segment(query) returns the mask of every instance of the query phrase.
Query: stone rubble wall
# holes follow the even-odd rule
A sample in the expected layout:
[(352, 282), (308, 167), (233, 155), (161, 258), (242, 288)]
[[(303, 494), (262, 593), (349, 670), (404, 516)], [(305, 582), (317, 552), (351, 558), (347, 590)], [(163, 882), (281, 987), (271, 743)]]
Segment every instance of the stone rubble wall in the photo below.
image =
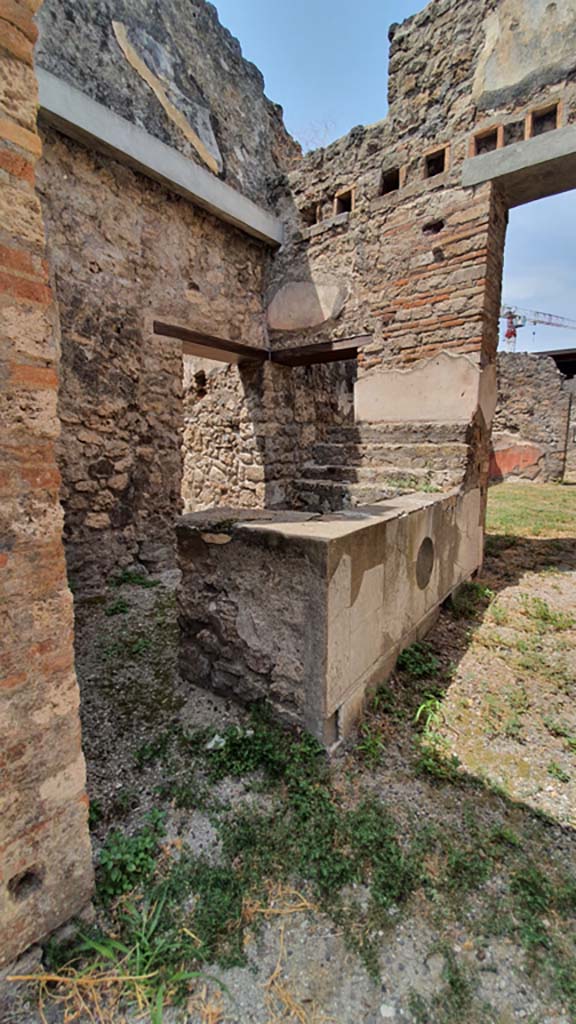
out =
[(324, 439), (331, 429), (339, 429), (353, 422), (353, 386), (357, 367), (350, 361), (323, 366), (289, 368), (271, 364), (253, 367), (228, 366), (211, 361), (184, 357), (184, 416), (182, 493), (185, 513), (224, 504), (244, 508), (288, 507), (299, 504), (298, 479), (316, 444)]
[[(391, 32), (388, 118), (370, 127), (359, 126), (327, 148), (310, 153), (287, 175), (287, 186), (277, 199), (281, 215), (289, 226), (287, 242), (269, 268), (266, 297), (271, 344), (280, 348), (368, 334), (373, 340), (362, 348), (358, 362), (359, 381), (384, 369), (431, 361), (441, 353), (469, 354), (485, 369), (496, 360), (504, 243), (508, 215), (503, 200), (490, 182), (472, 189), (461, 186), (462, 163), (477, 150), (477, 136), (492, 132), (499, 147), (527, 135), (534, 111), (558, 102), (558, 127), (576, 122), (576, 60), (573, 44), (576, 33), (576, 13), (570, 0), (562, 0), (543, 12), (536, 0), (438, 0)], [(465, 486), (486, 486), (489, 421), (480, 411), (474, 420)], [(436, 419), (452, 419), (452, 395), (438, 391)], [(398, 452), (398, 465), (410, 465), (411, 454)], [(443, 167), (438, 173), (431, 173), (438, 157)], [(383, 420), (394, 418), (384, 409)]]
[[(165, 97), (185, 118), (220, 167), (221, 177), (264, 205), (273, 206), (287, 224), (288, 242), (275, 254), (119, 164), (43, 128), (46, 145), (39, 178), (63, 328), (63, 370), (59, 401), (63, 432), (60, 449), (69, 569), (81, 590), (96, 588), (119, 567), (135, 562), (152, 569), (174, 564), (173, 519), (182, 504), (188, 510), (223, 501), (250, 507), (291, 503), (339, 507), (368, 494), (385, 493), (384, 481), (370, 472), (366, 491), (361, 465), (335, 488), (312, 476), (327, 429), (349, 428), (349, 374), (331, 367), (302, 370), (221, 368), (209, 373), (209, 388), (200, 401), (189, 376), (183, 396), (180, 344), (150, 336), (153, 315), (237, 341), (281, 347), (368, 333), (374, 340), (360, 352), (359, 377), (392, 365), (407, 365), (445, 351), (468, 353), (486, 363), (495, 356), (506, 211), (490, 184), (471, 191), (460, 186), (461, 166), (478, 125), (516, 117), (551, 94), (562, 96), (564, 123), (576, 118), (575, 86), (557, 74), (519, 76), (511, 97), (496, 88), (492, 0), (440, 0), (392, 32), (388, 117), (298, 161), (299, 150), (282, 127), (279, 111), (264, 96), (262, 79), (204, 1), (193, 0), (185, 16), (180, 5), (104, 0), (79, 6), (68, 0), (47, 0), (40, 17), (39, 63), (195, 160), (204, 161), (145, 80), (134, 54), (165, 87)], [(427, 152), (448, 144), (446, 172), (428, 179), (423, 174)], [(397, 454), (395, 479), (414, 481), (404, 468), (428, 469), (408, 448)], [(346, 187), (354, 187), (354, 211), (332, 216), (335, 194)], [(379, 196), (383, 171), (398, 166), (401, 188)], [(504, 24), (515, 15), (512, 0), (496, 5)], [(322, 218), (313, 226), (303, 221), (318, 205)], [(123, 51), (116, 23), (124, 26), (130, 50)], [(471, 433), (485, 442), (487, 423)], [(365, 453), (364, 439), (358, 434), (357, 452)]]
[(567, 438), (564, 482), (573, 484), (576, 483), (576, 379), (573, 378), (567, 381), (567, 387), (571, 398)]
[(69, 573), (80, 590), (97, 589), (110, 574), (133, 561), (155, 569), (174, 565), (173, 521), (181, 505), (182, 362), (181, 342), (151, 334), (152, 317), (174, 321), (248, 344), (263, 344), (261, 296), (266, 247), (107, 157), (90, 152), (51, 129), (43, 128), (44, 154), (37, 174), (47, 228), (50, 260), (59, 303), (62, 332), (62, 372), (59, 393), (59, 413), (63, 428), (57, 452), (62, 473)]
[[(43, 126), (44, 156), (39, 166), (38, 185), (46, 221), (51, 266), (62, 325), (62, 374), (59, 395), (59, 413), (63, 430), (57, 453), (63, 479), (67, 560), (71, 577), (80, 591), (97, 590), (117, 570), (133, 562), (154, 570), (175, 564), (173, 521), (181, 507), (183, 406), (181, 343), (152, 335), (151, 320), (158, 318), (248, 344), (265, 344), (262, 302), (264, 267), (270, 256), (266, 247), (117, 162), (67, 139), (54, 129)], [(41, 13), (37, 63), (199, 163), (205, 163), (201, 152), (218, 161), (217, 175), (249, 197), (270, 208), (270, 183), (299, 157), (300, 149), (283, 127), (281, 110), (264, 96), (261, 72), (242, 58), (239, 44), (219, 23), (215, 8), (201, 0), (186, 5), (104, 0), (79, 4), (74, 0), (47, 0)], [(195, 450), (187, 459), (210, 470), (210, 450)], [(170, 115), (170, 109), (184, 116), (189, 139)], [(118, 26), (123, 24), (131, 50), (123, 52)], [(135, 52), (155, 78), (144, 81)], [(191, 144), (196, 133), (204, 150)], [(165, 93), (151, 88), (157, 78)]]
[(33, 65), (35, 0), (14, 0), (0, 7), (0, 574), (0, 733), (2, 737), (0, 809), (0, 964), (8, 961), (79, 911), (90, 901), (93, 879), (87, 817), (84, 761), (80, 743), (79, 696), (74, 666), (72, 598), (67, 585), (62, 536), (62, 512), (59, 500), (60, 477), (54, 454), (59, 432), (56, 400), (59, 376), (59, 334), (57, 313), (49, 281), (42, 213), (34, 188), (35, 168), (42, 149), (36, 126), (37, 85)]
[(498, 403), (493, 424), (490, 476), (493, 481), (518, 477), (542, 482), (561, 481), (564, 475), (571, 396), (568, 383), (552, 358), (542, 355), (503, 352), (498, 355)]

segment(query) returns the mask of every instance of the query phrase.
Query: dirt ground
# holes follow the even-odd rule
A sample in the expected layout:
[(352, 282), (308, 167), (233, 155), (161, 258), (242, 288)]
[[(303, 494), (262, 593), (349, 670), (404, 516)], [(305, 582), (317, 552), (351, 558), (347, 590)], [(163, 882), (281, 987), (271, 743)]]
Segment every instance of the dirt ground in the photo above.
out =
[(4, 1023), (147, 1020), (196, 1024), (321, 1024), (379, 1024), (384, 1020), (417, 1024), (570, 1024), (576, 1017), (576, 487), (501, 485), (490, 494), (486, 561), (481, 576), (447, 604), (426, 642), (411, 649), (375, 697), (358, 732), (325, 767), (321, 755), (223, 699), (183, 685), (177, 674), (176, 574), (115, 580), (103, 598), (77, 604), (77, 654), (95, 859), (99, 863), (95, 921), (59, 935), (69, 946), (32, 951), (13, 973), (54, 974), (62, 983), (4, 983)]

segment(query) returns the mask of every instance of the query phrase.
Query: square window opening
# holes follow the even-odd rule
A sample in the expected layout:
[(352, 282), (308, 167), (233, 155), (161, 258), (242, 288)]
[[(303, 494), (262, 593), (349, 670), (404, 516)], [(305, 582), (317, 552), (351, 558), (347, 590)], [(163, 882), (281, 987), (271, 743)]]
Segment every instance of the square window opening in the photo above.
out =
[(317, 202), (313, 202), (302, 208), (300, 212), (303, 223), (308, 227), (312, 227), (319, 222), (319, 205)]
[(443, 148), (427, 155), (425, 159), (425, 172), (427, 179), (443, 173), (446, 169), (447, 163), (447, 152), (446, 148)]
[(334, 214), (337, 215), (345, 213), (351, 213), (354, 208), (354, 190), (351, 188), (336, 194), (334, 204)]
[(382, 172), (379, 195), (384, 195), (392, 193), (400, 189), (400, 168), (393, 168)]
[(504, 126), (504, 144), (505, 146), (523, 141), (525, 137), (525, 125), (523, 120), (511, 122)]
[(492, 152), (498, 148), (498, 128), (493, 129), (482, 133), (475, 137), (475, 155), (481, 155), (485, 153)]
[(556, 129), (558, 126), (559, 105), (556, 103), (538, 111), (534, 111), (532, 115), (532, 127), (531, 136), (534, 137)]

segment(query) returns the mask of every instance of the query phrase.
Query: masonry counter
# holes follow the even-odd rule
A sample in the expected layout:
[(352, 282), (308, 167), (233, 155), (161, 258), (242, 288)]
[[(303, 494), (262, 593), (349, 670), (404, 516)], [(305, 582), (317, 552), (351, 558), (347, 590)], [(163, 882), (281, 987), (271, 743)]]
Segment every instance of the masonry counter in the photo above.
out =
[(367, 696), (390, 675), (400, 650), (427, 633), (442, 602), (481, 565), (483, 540), (481, 492), (476, 490), (440, 494), (414, 493), (352, 510), (322, 515), (277, 510), (260, 512), (221, 508), (182, 516), (176, 526), (179, 560), (182, 576), (179, 592), (180, 669), (188, 682), (230, 695), (244, 703), (264, 699), (280, 719), (303, 727), (330, 748), (349, 732), (361, 712)]

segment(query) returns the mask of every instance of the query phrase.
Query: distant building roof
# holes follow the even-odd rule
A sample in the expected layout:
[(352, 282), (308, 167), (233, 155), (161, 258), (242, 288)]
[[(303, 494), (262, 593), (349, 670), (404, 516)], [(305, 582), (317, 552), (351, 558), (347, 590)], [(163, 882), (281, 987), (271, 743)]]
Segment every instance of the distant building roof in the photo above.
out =
[(557, 367), (566, 377), (571, 378), (576, 376), (576, 348), (566, 349), (538, 352), (533, 354), (542, 356), (546, 355), (554, 359)]

